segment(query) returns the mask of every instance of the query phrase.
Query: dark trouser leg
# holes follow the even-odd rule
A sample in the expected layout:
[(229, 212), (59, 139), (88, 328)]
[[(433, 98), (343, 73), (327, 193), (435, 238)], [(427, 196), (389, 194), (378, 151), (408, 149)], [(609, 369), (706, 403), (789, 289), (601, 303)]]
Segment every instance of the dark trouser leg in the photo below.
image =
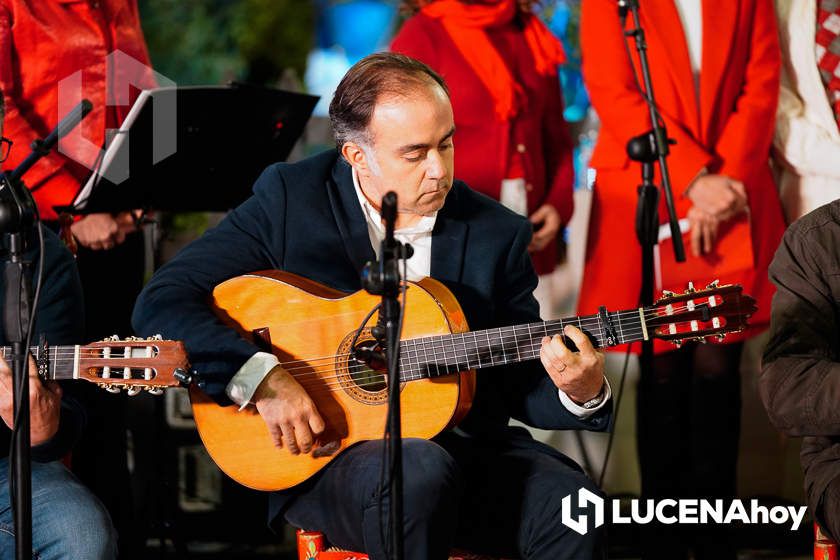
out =
[[(736, 495), (737, 460), (739, 440), (741, 403), (739, 366), (743, 343), (722, 345), (710, 344), (697, 346), (694, 354), (691, 407), (691, 460), (689, 464), (691, 476), (687, 490), (691, 495), (702, 498), (732, 500)], [(708, 525), (696, 527), (694, 545), (696, 559), (734, 560), (736, 556), (736, 545), (732, 531), (727, 526)]]
[[(739, 367), (742, 343), (723, 345), (712, 344), (704, 345), (690, 344), (679, 350), (657, 356), (654, 360), (654, 371), (642, 377), (639, 387), (638, 434), (643, 496), (647, 498), (734, 498), (740, 421), (740, 392)], [(712, 558), (724, 560), (735, 557), (735, 548), (726, 527), (661, 525), (653, 523), (642, 527), (643, 554), (645, 559), (666, 558), (684, 558), (689, 545), (695, 549), (697, 558)]]
[[(686, 470), (690, 452), (690, 426), (687, 413), (690, 401), (691, 363), (693, 349), (691, 345), (674, 351), (658, 355), (653, 359), (653, 371), (642, 372), (637, 392), (637, 438), (643, 499), (681, 498), (685, 489), (682, 480), (687, 476)], [(685, 558), (687, 554), (687, 545), (677, 526), (651, 523), (640, 527), (643, 557), (647, 559), (676, 559)]]
[[(388, 513), (388, 497), (378, 495), (383, 455), (382, 441), (360, 443), (341, 455), (303, 492), (294, 500), (285, 512), (285, 519), (296, 527), (323, 532), (329, 541), (342, 548), (367, 552), (373, 560), (383, 560), (387, 558), (383, 541), (387, 529)], [(447, 559), (454, 532), (461, 487), (459, 470), (452, 457), (441, 447), (433, 442), (415, 439), (405, 439), (403, 447), (404, 473), (404, 550), (406, 559), (426, 560)]]
[(450, 434), (437, 438), (455, 457), (464, 474), (464, 495), (459, 508), (459, 520), (456, 544), (471, 551), (526, 559), (583, 560), (600, 557), (603, 545), (604, 527), (593, 527), (594, 509), (591, 505), (581, 509), (573, 508), (570, 513), (574, 520), (586, 514), (589, 530), (583, 536), (562, 523), (561, 506), (563, 498), (570, 496), (572, 504), (577, 504), (579, 490), (585, 489), (603, 498), (601, 491), (567, 458), (550, 448), (531, 442), (524, 448), (513, 447), (503, 442), (483, 443)]

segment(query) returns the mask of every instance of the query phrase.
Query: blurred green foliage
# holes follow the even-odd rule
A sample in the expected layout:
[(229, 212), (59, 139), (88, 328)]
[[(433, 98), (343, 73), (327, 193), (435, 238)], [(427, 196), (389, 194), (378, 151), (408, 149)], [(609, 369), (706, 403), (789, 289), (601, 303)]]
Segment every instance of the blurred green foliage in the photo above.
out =
[(299, 77), (303, 75), (307, 55), (314, 43), (315, 14), (313, 4), (305, 0), (138, 0), (142, 24), (154, 68), (180, 85), (217, 84), (237, 80), (266, 85), (275, 84), (285, 69), (293, 69)]

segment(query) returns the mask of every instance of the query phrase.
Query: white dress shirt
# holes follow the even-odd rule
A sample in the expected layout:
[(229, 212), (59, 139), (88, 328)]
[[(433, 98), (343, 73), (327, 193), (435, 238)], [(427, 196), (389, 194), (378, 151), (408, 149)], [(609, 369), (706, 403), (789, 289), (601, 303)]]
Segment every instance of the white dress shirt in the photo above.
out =
[[(430, 276), (431, 258), (432, 232), (436, 221), (437, 213), (421, 218), (419, 222), (412, 226), (395, 230), (394, 235), (399, 242), (411, 244), (414, 250), (413, 256), (407, 261), (407, 280), (415, 281)], [(227, 386), (226, 393), (231, 400), (240, 405), (240, 410), (247, 406), (265, 376), (280, 362), (274, 354), (263, 352), (256, 352), (237, 372)], [(381, 242), (384, 238), (385, 232), (380, 213), (368, 200), (360, 188), (355, 170), (352, 171), (355, 190), (366, 220), (371, 244), (378, 256)], [(611, 389), (605, 377), (604, 384), (604, 397), (598, 406), (588, 409), (574, 403), (568, 395), (558, 388), (559, 402), (576, 416), (582, 419), (587, 418), (602, 408), (611, 397)]]
[(699, 94), (700, 74), (702, 66), (702, 0), (675, 0), (675, 4), (679, 13), (686, 40), (692, 71), (695, 83), (695, 90), (699, 99)]

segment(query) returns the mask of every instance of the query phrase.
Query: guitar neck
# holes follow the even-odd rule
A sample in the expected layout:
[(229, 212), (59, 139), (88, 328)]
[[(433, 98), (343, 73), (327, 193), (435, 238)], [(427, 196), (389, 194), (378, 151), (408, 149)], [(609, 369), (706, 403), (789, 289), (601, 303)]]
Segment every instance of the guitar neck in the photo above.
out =
[(644, 307), (633, 310), (612, 312), (602, 311), (597, 314), (454, 334), (405, 340), (401, 341), (400, 360), (401, 378), (407, 380), (447, 375), (470, 369), (477, 369), (515, 363), (539, 358), (541, 339), (563, 333), (565, 326), (572, 325), (584, 332), (598, 349), (648, 339)]
[[(43, 380), (61, 380), (77, 378), (81, 346), (62, 346), (48, 347), (45, 355), (41, 355), (41, 348), (33, 345), (29, 350), (39, 366), (39, 376)], [(8, 346), (1, 347), (3, 360), (10, 364), (13, 353), (12, 348)]]

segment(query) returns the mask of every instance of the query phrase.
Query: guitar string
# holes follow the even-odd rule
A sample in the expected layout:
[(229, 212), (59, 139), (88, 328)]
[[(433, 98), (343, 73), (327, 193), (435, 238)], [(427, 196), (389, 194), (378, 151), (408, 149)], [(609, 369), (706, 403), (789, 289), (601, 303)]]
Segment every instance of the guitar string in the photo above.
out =
[[(460, 348), (456, 348), (456, 344), (462, 344), (464, 353), (473, 350), (480, 351), (480, 348), (472, 348), (467, 346), (470, 341), (464, 336), (461, 341), (449, 340), (431, 340), (436, 337), (409, 339), (401, 341), (402, 351), (401, 359), (419, 358), (421, 351), (426, 358), (430, 353), (436, 358), (440, 356), (444, 359), (457, 358)], [(353, 353), (344, 353), (318, 359), (304, 360), (294, 360), (280, 363), (288, 373), (301, 370), (315, 370), (307, 372), (309, 375), (316, 374), (319, 369), (332, 367), (336, 359), (351, 357)], [(541, 345), (541, 341), (544, 336), (532, 329), (523, 329), (522, 333), (510, 333), (498, 336), (502, 333), (487, 334), (486, 338), (490, 342), (489, 346), (500, 345), (503, 353), (507, 350), (504, 346), (512, 341), (519, 342), (526, 330), (529, 330), (528, 336), (532, 338), (540, 337), (540, 342), (534, 345)], [(75, 362), (75, 356), (50, 359), (55, 363), (64, 365)], [(641, 333), (641, 329), (625, 329), (624, 338)], [(119, 360), (141, 360), (150, 358), (126, 358), (110, 357), (115, 363)], [(509, 349), (511, 353), (525, 347), (519, 345)], [(284, 367), (292, 363), (302, 363), (301, 367)], [(125, 366), (115, 365), (111, 367), (117, 372)], [(353, 366), (359, 371), (366, 369), (365, 365)], [(144, 369), (144, 366), (128, 366), (134, 369)], [(454, 333), (465, 335), (478, 331), (468, 331), (464, 333)], [(603, 338), (603, 334), (598, 327), (598, 336)], [(95, 357), (105, 360), (98, 353)], [(478, 338), (474, 337), (473, 343), (478, 342)], [(446, 338), (453, 335), (441, 335)], [(564, 334), (563, 339), (569, 339)], [(411, 355), (416, 352), (416, 356)]]
[[(445, 358), (457, 357), (458, 352), (469, 352), (481, 349), (471, 346), (478, 341), (478, 337), (474, 336), (474, 342), (468, 339), (468, 335), (484, 331), (468, 331), (464, 333), (455, 333), (422, 338), (406, 339), (401, 341), (402, 351), (401, 359), (409, 359), (413, 357), (410, 353), (415, 352), (419, 357), (421, 352), (427, 357), (432, 354), (436, 357), (440, 355)], [(305, 369), (317, 371), (323, 368), (331, 369), (336, 359), (352, 357), (353, 353), (342, 353), (322, 358), (292, 360), (278, 363), (289, 373)], [(518, 343), (526, 332), (528, 337), (533, 338), (540, 337), (540, 345), (542, 338), (547, 335), (539, 333), (540, 329), (528, 331), (527, 327), (520, 327), (521, 332), (505, 333), (489, 333), (485, 336), (490, 342), (489, 346), (498, 346), (506, 354), (508, 350), (512, 353), (522, 346), (507, 347), (503, 346), (513, 341)], [(619, 336), (625, 340), (621, 344), (628, 342), (628, 338), (643, 334), (644, 328), (622, 328)], [(690, 331), (682, 331), (684, 339), (696, 334)], [(598, 337), (605, 338), (599, 324), (597, 324)], [(598, 349), (608, 346), (599, 342)], [(454, 337), (461, 334), (461, 339), (457, 341)], [(299, 363), (303, 365), (293, 367), (288, 366)], [(561, 335), (563, 339), (568, 339), (566, 335)], [(364, 369), (364, 365), (359, 368)]]
[[(321, 377), (317, 379), (307, 379), (300, 382), (305, 387), (310, 394), (328, 393), (343, 390), (348, 383), (356, 387), (363, 387), (381, 385), (384, 381), (379, 379), (366, 382), (350, 379), (351, 368), (347, 368), (335, 375)], [(401, 383), (404, 382), (450, 375), (476, 368), (467, 364), (444, 364), (424, 362), (423, 364), (408, 364), (401, 368)], [(530, 351), (532, 355), (513, 360), (499, 358), (487, 363), (480, 357), (477, 361), (477, 367), (495, 366), (529, 360), (536, 360), (539, 356), (537, 349), (538, 345), (531, 345), (530, 348), (523, 348), (526, 352)], [(384, 377), (384, 373), (376, 372), (379, 376)], [(448, 372), (447, 368), (459, 368)], [(296, 378), (301, 376), (295, 374)]]
[[(512, 336), (517, 337), (519, 330), (545, 330), (549, 327), (563, 327), (563, 323), (581, 326), (590, 330), (594, 327), (601, 331), (601, 322), (599, 317), (591, 316), (585, 319), (574, 317), (537, 323), (533, 323), (478, 331), (468, 331), (464, 333), (453, 333), (403, 340), (402, 343), (425, 340), (424, 344), (436, 345), (445, 341), (439, 340), (432, 340), (438, 337), (448, 337), (473, 333), (488, 333), (493, 330), (499, 330), (493, 335), (495, 339), (503, 331), (514, 329), (513, 333), (505, 333), (498, 342), (504, 343), (504, 339)], [(318, 362), (328, 362), (322, 366), (331, 366), (335, 359), (353, 355), (353, 353), (345, 353), (313, 358), (290, 360), (278, 363), (289, 372), (299, 369), (308, 369)], [(630, 335), (637, 335), (645, 330), (641, 327), (631, 327), (627, 329), (620, 329), (625, 339)], [(610, 319), (615, 319), (624, 316), (638, 317), (638, 310), (632, 311), (616, 312)], [(652, 313), (650, 318), (664, 316)], [(431, 350), (441, 349), (441, 346), (432, 346)], [(291, 367), (292, 364), (303, 364), (299, 367)], [(681, 312), (682, 308), (675, 308), (674, 312)], [(552, 334), (559, 334), (559, 330)]]
[[(519, 356), (517, 360), (495, 359), (486, 364), (480, 357), (474, 367), (469, 364), (441, 364), (434, 362), (427, 362), (407, 365), (401, 369), (401, 376), (400, 383), (453, 375), (466, 371), (483, 367), (503, 365), (538, 359), (539, 355), (535, 345), (528, 349), (522, 350), (533, 352), (531, 356)], [(310, 395), (314, 396), (346, 390), (348, 385), (366, 390), (367, 387), (379, 387), (386, 381), (383, 373), (375, 372), (381, 378), (368, 381), (353, 380), (351, 368), (347, 368), (339, 374), (301, 380), (300, 382)], [(94, 383), (115, 384), (128, 381), (154, 381), (140, 378), (125, 379), (120, 377), (102, 378)], [(302, 376), (298, 374), (293, 376), (298, 378)], [(356, 367), (357, 371), (365, 369)], [(141, 382), (134, 385), (142, 385)]]
[[(429, 342), (429, 345), (405, 344), (407, 342), (425, 339), (410, 339), (402, 341), (405, 346), (401, 358), (412, 371), (416, 371), (418, 366), (423, 366), (429, 369), (433, 367), (439, 371), (441, 367), (445, 368), (454, 365), (445, 363), (450, 359), (457, 360), (459, 349)], [(328, 373), (335, 370), (334, 365), (334, 357), (329, 363), (316, 366), (304, 366), (286, 369), (295, 377), (300, 378), (317, 376), (322, 373)], [(492, 365), (497, 361), (503, 364), (537, 358), (538, 354), (531, 358), (508, 359), (504, 354), (508, 354), (502, 345), (502, 356), (492, 358), (490, 364), (482, 363), (484, 359), (480, 355), (476, 355), (476, 360), (481, 367)], [(525, 346), (518, 346), (508, 349), (512, 355), (524, 351), (534, 351), (541, 346), (541, 337), (539, 342), (535, 342)], [(346, 366), (341, 369), (351, 374), (371, 369), (365, 364)], [(123, 366), (114, 366), (115, 377), (100, 379), (118, 381), (127, 379), (120, 376), (119, 371)], [(624, 332), (624, 338), (640, 333), (641, 329), (629, 329)], [(496, 338), (492, 341), (505, 345), (504, 339), (511, 337), (510, 336)], [(433, 359), (443, 361), (443, 365), (437, 361), (428, 361), (430, 352)], [(291, 373), (292, 371), (310, 369), (303, 373)], [(319, 378), (322, 380), (340, 376), (327, 376)], [(464, 358), (469, 368), (469, 354)], [(143, 378), (134, 377), (127, 380), (143, 380)], [(685, 338), (695, 333), (685, 332)], [(469, 352), (468, 348), (464, 345), (464, 351)], [(145, 369), (141, 366), (131, 369)], [(335, 356), (349, 356), (349, 354)], [(422, 350), (423, 356), (419, 355)], [(411, 363), (413, 358), (415, 363)], [(62, 362), (60, 358), (57, 362)]]
[[(460, 348), (437, 346), (431, 348), (414, 345), (411, 347), (405, 346), (400, 360), (404, 365), (403, 370), (407, 368), (411, 371), (418, 371), (417, 368), (436, 369), (451, 367), (458, 364), (469, 368), (471, 359), (468, 353), (464, 358), (464, 363), (458, 363)], [(484, 367), (534, 359), (539, 356), (537, 350), (541, 345), (541, 341), (506, 349), (502, 347), (503, 355), (493, 357), (488, 364), (484, 362), (488, 359), (476, 354), (475, 360), (480, 367)], [(292, 373), (293, 377), (298, 378), (309, 377), (337, 370), (332, 362), (327, 367), (319, 366), (306, 373)], [(341, 370), (350, 374), (371, 369), (365, 364), (354, 366), (344, 365)], [(625, 330), (625, 338), (641, 332), (641, 330)], [(521, 352), (533, 352), (533, 356), (522, 358)], [(341, 375), (320, 377), (322, 379), (328, 379), (341, 376)], [(448, 360), (453, 360), (456, 364), (448, 364)], [(306, 368), (290, 368), (295, 371)], [(429, 361), (430, 354), (433, 359), (439, 361)], [(519, 354), (518, 359), (513, 358), (514, 354)], [(686, 333), (687, 337), (694, 333)], [(465, 346), (464, 351), (470, 353)], [(507, 358), (508, 352), (512, 357)]]
[[(503, 329), (510, 329), (525, 328), (538, 325), (562, 326), (563, 323), (572, 324), (584, 323), (588, 326), (601, 324), (600, 318), (596, 314), (584, 317), (572, 317), (542, 322), (536, 322), (498, 328)], [(614, 319), (626, 317), (639, 317), (638, 309), (610, 312), (610, 319)], [(137, 348), (144, 349), (150, 346), (154, 347), (165, 341), (157, 341), (157, 344), (153, 341), (146, 345), (128, 346), (119, 344), (119, 340), (112, 345), (101, 348)], [(88, 348), (80, 347), (79, 351), (81, 356), (98, 356), (100, 350), (87, 344)], [(75, 347), (67, 348), (59, 345), (57, 356), (76, 356)], [(668, 318), (668, 315), (662, 315), (653, 310), (644, 311), (646, 319)], [(674, 307), (672, 312), (677, 313), (688, 310), (688, 306)], [(6, 349), (11, 347), (1, 347), (3, 351), (3, 356), (7, 354)], [(483, 330), (496, 330), (494, 329), (484, 329), (480, 331), (466, 331), (470, 332), (483, 332)], [(335, 356), (325, 356), (324, 359), (331, 359)], [(285, 363), (288, 363), (305, 360), (293, 360)], [(111, 356), (111, 358), (123, 358), (120, 356)], [(305, 361), (316, 360), (320, 358), (313, 358)], [(47, 350), (52, 350), (57, 347), (52, 347)], [(38, 347), (31, 347), (31, 351)], [(96, 342), (103, 345), (104, 342)]]
[[(474, 343), (478, 341), (477, 333), (484, 333), (490, 345), (497, 344), (504, 345), (512, 339), (516, 341), (526, 330), (529, 337), (539, 336), (539, 327), (535, 333), (533, 328), (527, 325), (515, 327), (504, 327), (492, 334), (492, 341), (490, 331), (467, 331), (463, 333), (453, 333), (420, 338), (406, 339), (401, 342), (406, 352), (421, 351), (425, 353), (432, 352), (436, 354), (440, 351), (444, 354), (449, 351), (458, 353), (459, 349), (454, 346), (460, 342), (464, 347), (464, 351), (469, 351), (467, 336), (473, 333)], [(327, 361), (331, 364), (338, 358), (349, 357), (354, 353), (342, 353), (320, 358), (300, 359), (286, 361), (279, 364), (285, 367), (298, 362), (304, 365), (295, 368), (289, 367), (286, 371), (293, 371), (299, 369), (317, 367), (318, 362)], [(79, 356), (115, 360), (143, 360), (152, 358), (140, 357), (126, 358), (121, 356), (102, 357), (98, 351), (93, 351)], [(622, 338), (626, 340), (630, 336), (635, 336), (643, 332), (643, 328), (631, 327), (626, 329), (621, 329)], [(76, 353), (70, 353), (65, 355), (54, 354), (50, 361), (75, 361)], [(602, 326), (598, 323), (594, 324), (599, 335), (603, 337)], [(688, 337), (695, 333), (683, 330), (682, 334)], [(461, 335), (461, 341), (454, 340), (456, 335)], [(111, 366), (117, 369), (125, 366)], [(541, 330), (548, 331), (547, 325)], [(586, 325), (586, 329), (594, 325)], [(561, 335), (565, 340), (569, 337)], [(602, 348), (601, 341), (597, 341)], [(143, 366), (134, 366), (138, 368)]]
[[(466, 333), (453, 333), (420, 338), (406, 339), (403, 343), (412, 340), (416, 341), (434, 338), (438, 336), (446, 337), (461, 334), (488, 332), (494, 330), (514, 329), (514, 331), (521, 329), (535, 329), (558, 326), (562, 328), (564, 323), (572, 325), (577, 324), (588, 328), (593, 326), (601, 328), (601, 319), (596, 316), (588, 316), (587, 318), (571, 317), (536, 323), (529, 323), (493, 329), (484, 329), (480, 331), (466, 331)], [(144, 348), (157, 346), (153, 344), (141, 346), (125, 346), (117, 343), (111, 346), (104, 346), (100, 348), (80, 348), (78, 354), (75, 349), (65, 349), (59, 346), (57, 351), (52, 353), (53, 358), (92, 357), (115, 360), (124, 359), (138, 360), (151, 358), (143, 356), (134, 356), (127, 358), (123, 356), (112, 356), (105, 358), (101, 355), (102, 348)], [(300, 362), (310, 363), (321, 360), (333, 360), (337, 357), (351, 355), (347, 354), (339, 354), (317, 358), (290, 360), (279, 365), (285, 365)], [(639, 317), (638, 311), (629, 310), (616, 312), (609, 319), (616, 319), (623, 316)], [(669, 315), (660, 315), (653, 311), (646, 312), (647, 318), (665, 318)], [(688, 309), (688, 306), (674, 308), (673, 311), (678, 313)], [(6, 347), (2, 347), (4, 358), (7, 354)], [(34, 346), (31, 350), (38, 348)]]
[[(505, 339), (509, 339), (512, 335), (516, 340), (518, 330), (528, 330), (530, 336), (534, 328), (538, 329), (541, 328), (546, 331), (548, 327), (563, 327), (563, 323), (571, 324), (577, 322), (579, 326), (583, 327), (583, 322), (587, 323), (585, 329), (595, 326), (601, 334), (602, 328), (600, 318), (596, 316), (591, 316), (585, 319), (579, 317), (571, 318), (566, 318), (559, 320), (500, 328), (494, 337), (493, 343), (497, 342), (502, 345), (502, 351), (505, 355)], [(428, 358), (428, 353), (431, 352), (434, 359), (441, 358), (445, 362), (451, 358), (456, 360), (458, 349), (454, 347), (454, 342), (452, 348), (447, 348), (443, 339), (437, 337), (449, 337), (453, 335), (445, 334), (436, 336), (414, 339), (408, 339), (402, 343), (409, 341), (422, 341), (422, 347), (417, 343), (405, 345), (406, 353), (401, 357), (409, 363), (412, 357), (418, 358), (416, 361), (419, 366), (419, 353), (422, 349), (425, 358)], [(303, 363), (307, 365), (295, 368), (287, 368), (291, 371), (312, 368), (312, 362), (316, 362), (320, 359), (312, 359), (308, 360), (295, 360), (284, 362), (286, 365), (294, 363)], [(626, 329), (628, 330), (621, 329), (621, 335), (626, 340), (628, 336), (635, 335), (643, 330), (639, 328)], [(366, 365), (361, 365), (344, 368), (351, 374), (368, 369)], [(89, 349), (84, 354), (80, 351), (79, 355), (101, 357), (101, 351), (94, 349)], [(613, 319), (625, 315), (638, 316), (636, 312), (632, 311), (627, 311), (623, 312), (616, 312), (609, 318)], [(101, 379), (112, 379), (116, 381), (136, 380), (139, 381), (146, 380), (143, 378), (128, 378), (120, 377), (117, 371), (117, 377)], [(309, 372), (298, 374), (291, 374), (297, 378), (308, 376), (318, 375), (318, 371), (309, 371)], [(438, 375), (440, 370), (440, 364), (436, 362), (429, 363), (425, 360), (424, 365), (429, 369), (433, 367), (438, 370)], [(322, 358), (330, 361), (331, 367), (333, 361), (342, 355)], [(143, 357), (126, 358), (112, 356), (111, 359), (143, 359)], [(53, 353), (53, 359), (57, 361), (60, 359), (58, 351)], [(647, 313), (659, 317), (667, 317), (667, 315), (660, 315), (654, 311)], [(497, 359), (507, 364), (510, 360), (505, 357), (501, 357)], [(67, 354), (72, 354), (73, 359), (77, 356), (75, 349)], [(466, 340), (461, 340), (464, 344), (464, 350), (468, 352), (466, 345)], [(485, 336), (489, 339), (490, 331), (484, 331)], [(417, 351), (417, 356), (410, 356), (413, 351)], [(517, 346), (514, 350), (518, 353), (521, 348)], [(531, 347), (532, 350), (542, 343), (539, 343)], [(445, 363), (443, 365), (444, 369), (451, 366)], [(685, 336), (690, 336), (692, 332), (685, 332)], [(503, 336), (499, 336), (504, 331), (509, 331)], [(481, 364), (481, 357), (477, 356), (479, 364)], [(497, 360), (491, 358), (491, 365)], [(118, 371), (122, 366), (114, 366)], [(451, 356), (447, 355), (450, 351), (454, 354)], [(672, 312), (680, 310), (680, 308), (676, 308)], [(483, 331), (467, 331), (477, 333)], [(510, 333), (509, 329), (513, 329), (513, 333)], [(438, 357), (438, 350), (442, 355)], [(62, 356), (67, 355), (62, 351)], [(142, 366), (135, 368), (140, 370)], [(334, 369), (330, 367), (326, 371)], [(457, 334), (468, 334), (466, 333), (454, 333)], [(120, 347), (119, 343), (114, 346)], [(140, 346), (141, 349), (147, 346)], [(686, 304), (685, 309), (689, 308)], [(343, 356), (349, 356), (348, 353)], [(469, 355), (466, 360), (469, 361)]]

